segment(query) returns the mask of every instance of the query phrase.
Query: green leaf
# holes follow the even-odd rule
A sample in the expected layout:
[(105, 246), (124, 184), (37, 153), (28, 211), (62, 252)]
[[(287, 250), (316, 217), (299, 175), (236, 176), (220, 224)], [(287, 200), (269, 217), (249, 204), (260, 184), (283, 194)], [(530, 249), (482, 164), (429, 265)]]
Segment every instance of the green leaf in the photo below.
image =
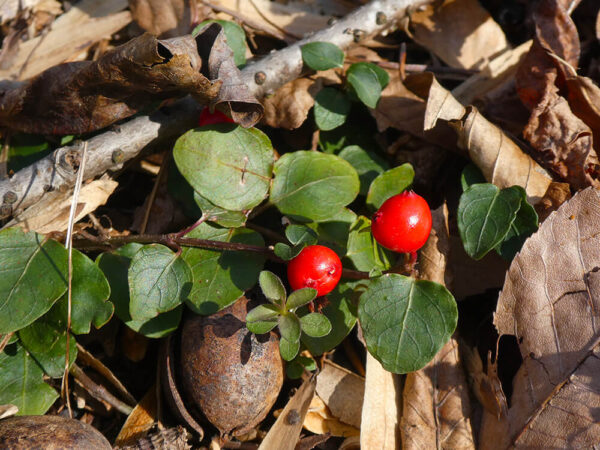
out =
[(203, 215), (207, 216), (208, 221), (217, 223), (218, 225), (229, 228), (235, 228), (243, 226), (246, 223), (247, 217), (245, 213), (240, 211), (230, 211), (219, 207), (213, 204), (208, 200), (196, 192), (193, 193), (193, 198), (195, 202), (201, 210)]
[(367, 196), (366, 203), (375, 209), (377, 209), (389, 198), (402, 192), (412, 184), (414, 177), (414, 170), (411, 164), (405, 163), (403, 165), (390, 169), (376, 177), (371, 184)]
[(314, 112), (315, 121), (317, 126), (320, 130), (327, 131), (334, 129), (342, 125), (346, 120), (351, 108), (351, 102), (345, 93), (335, 88), (327, 87), (319, 91), (315, 97)]
[[(110, 295), (110, 285), (103, 273), (93, 261), (74, 248), (73, 257), (72, 299), (71, 318), (71, 331), (76, 334), (86, 334), (90, 332), (92, 322), (96, 328), (100, 328), (110, 320), (114, 311), (114, 305), (108, 300)], [(66, 294), (55, 304), (48, 314), (48, 320), (54, 320), (55, 323), (64, 322), (66, 327), (66, 320), (68, 313), (68, 299)]]
[(371, 152), (367, 152), (360, 147), (355, 145), (352, 145), (344, 148), (339, 154), (339, 156), (349, 162), (355, 169), (359, 175), (360, 183), (360, 194), (366, 196), (373, 180), (379, 175), (389, 168), (389, 166), (386, 161)]
[(24, 233), (20, 228), (8, 228), (0, 232), (0, 265), (2, 269), (2, 277), (0, 277), (0, 333), (4, 334), (18, 330), (30, 324), (47, 312), (58, 299), (66, 292), (67, 254), (66, 249), (58, 243), (32, 232)]
[(297, 355), (291, 363), (286, 364), (286, 375), (291, 379), (296, 379), (301, 377), (305, 370), (312, 371), (316, 370), (316, 362), (311, 358), (300, 355)]
[(330, 333), (332, 329), (332, 325), (328, 318), (324, 314), (316, 313), (310, 313), (304, 316), (300, 319), (301, 327), (302, 331), (309, 336), (314, 337), (321, 337), (325, 336)]
[(286, 308), (288, 311), (292, 311), (296, 309), (309, 303), (316, 298), (317, 294), (317, 290), (312, 288), (302, 288), (291, 293), (286, 304)]
[(307, 245), (315, 245), (318, 241), (318, 236), (316, 232), (310, 228), (306, 226), (302, 225), (298, 225), (292, 224), (287, 227), (285, 231), (286, 238), (294, 245), (304, 244)]
[(246, 321), (250, 323), (254, 322), (267, 321), (275, 319), (282, 313), (276, 305), (268, 304), (261, 304), (254, 308), (248, 312), (246, 317)]
[[(258, 253), (223, 251), (207, 250), (189, 247), (183, 249), (182, 256), (192, 269), (194, 282), (186, 304), (196, 313), (206, 315), (212, 314), (232, 304), (257, 282), (259, 274), (264, 264), (265, 257)], [(216, 227), (207, 223), (203, 223), (185, 237), (207, 239), (224, 242), (240, 243), (258, 246), (264, 246), (264, 241), (261, 235), (251, 230), (243, 228), (229, 229)]]
[[(59, 326), (55, 323), (53, 319), (45, 315), (30, 325), (18, 331), (20, 342), (41, 367), (46, 374), (53, 378), (59, 378), (63, 376), (65, 365), (66, 343), (66, 323)], [(77, 347), (75, 338), (71, 335), (69, 346), (69, 360), (70, 366), (74, 363), (77, 357)]]
[(301, 327), (300, 322), (298, 318), (294, 313), (288, 313), (278, 316), (278, 325), (279, 329), (282, 339), (288, 340), (290, 342), (295, 342), (299, 341), (301, 333)]
[(31, 134), (19, 133), (11, 134), (9, 142), (7, 170), (16, 172), (23, 168), (28, 166), (39, 160), (52, 152), (50, 145), (44, 136)]
[(338, 346), (350, 332), (356, 323), (357, 318), (356, 305), (362, 291), (366, 286), (367, 280), (352, 282), (341, 282), (328, 296), (329, 304), (321, 311), (329, 320), (332, 326), (330, 333), (323, 337), (315, 338), (303, 334), (301, 338), (302, 341), (312, 355), (320, 355)]
[(470, 186), (474, 184), (478, 184), (487, 183), (485, 178), (478, 167), (472, 163), (468, 163), (463, 169), (461, 173), (461, 182), (462, 190), (464, 191)]
[(212, 203), (222, 208), (233, 211), (241, 211), (249, 209), (259, 204), (267, 196), (271, 180), (273, 165), (273, 148), (267, 136), (256, 128), (247, 129), (231, 124), (216, 124), (188, 131), (176, 141), (173, 152), (174, 159), (180, 172), (198, 193)]
[(269, 271), (264, 270), (259, 273), (259, 283), (262, 291), (266, 298), (275, 304), (279, 305), (283, 305), (285, 301), (286, 297), (286, 291), (284, 286), (280, 278), (273, 273)]
[(0, 404), (15, 404), (19, 409), (18, 415), (41, 415), (46, 412), (58, 397), (56, 391), (43, 381), (43, 371), (23, 347), (16, 343), (6, 347), (0, 355)]
[(155, 317), (162, 313), (173, 310), (188, 298), (192, 285), (193, 276), (190, 267), (184, 259), (165, 246), (156, 244), (142, 246), (135, 254), (131, 262), (128, 275), (130, 298), (129, 312), (133, 320), (144, 321)]
[(503, 241), (515, 219), (521, 203), (521, 193), (515, 186), (501, 190), (493, 184), (476, 184), (471, 186), (461, 195), (458, 208), (457, 217), (459, 231), (466, 253), (474, 259), (480, 259), (491, 250)]
[(217, 23), (222, 26), (225, 34), (228, 46), (232, 49), (234, 56), (234, 61), (237, 67), (245, 65), (246, 61), (246, 38), (244, 30), (237, 23), (223, 20), (208, 20), (202, 22), (194, 28), (191, 35), (196, 36), (203, 27), (211, 23)]
[(294, 258), (301, 252), (305, 245), (300, 245), (292, 247), (283, 243), (279, 242), (274, 245), (274, 254), (285, 261), (288, 261)]
[(525, 190), (519, 186), (514, 186), (521, 194), (521, 205), (518, 211), (515, 219), (511, 225), (509, 230), (500, 245), (496, 247), (496, 251), (506, 260), (511, 261), (514, 257), (521, 249), (526, 239), (534, 233), (538, 228), (539, 221), (538, 216), (534, 208), (527, 201)]
[(389, 274), (370, 281), (368, 289), (361, 295), (358, 310), (358, 315), (368, 351), (379, 361), (386, 370), (395, 373), (406, 373), (418, 370), (425, 366), (436, 354), (449, 339), (456, 327), (458, 313), (454, 297), (441, 285), (427, 280), (417, 280), (396, 274)]
[(359, 216), (357, 220), (351, 226), (348, 240), (346, 257), (351, 261), (357, 270), (368, 271), (375, 269), (382, 271), (389, 269), (391, 266), (390, 261), (393, 257), (392, 253), (379, 246), (371, 233), (371, 221), (367, 218), (363, 216)]
[(344, 53), (337, 45), (327, 42), (312, 42), (301, 46), (302, 57), (305, 64), (312, 69), (318, 71), (326, 70), (337, 67), (343, 67), (344, 57)]
[(264, 334), (269, 332), (277, 326), (278, 322), (274, 318), (274, 320), (259, 321), (253, 322), (246, 322), (246, 326), (249, 331), (255, 334)]
[(357, 173), (348, 162), (336, 156), (312, 151), (296, 151), (282, 156), (275, 165), (275, 178), (272, 185), (270, 201), (277, 206), (281, 213), (292, 216), (298, 220), (309, 221), (325, 221), (339, 212), (356, 198), (359, 190), (359, 181)]
[(284, 360), (289, 361), (293, 360), (297, 355), (300, 348), (300, 342), (299, 340), (291, 342), (286, 339), (282, 337), (279, 343), (280, 354)]
[(175, 199), (182, 208), (183, 213), (187, 216), (195, 220), (201, 217), (202, 213), (201, 209), (198, 205), (195, 198), (197, 194), (191, 186), (179, 171), (175, 163), (171, 160), (169, 163), (169, 169), (167, 177), (167, 186), (169, 194)]
[(128, 281), (128, 271), (131, 260), (136, 252), (143, 246), (140, 244), (132, 243), (124, 246), (111, 253), (103, 253), (97, 258), (96, 263), (103, 272), (107, 278), (111, 287), (110, 301), (115, 305), (115, 313), (128, 327), (150, 338), (160, 338), (169, 334), (178, 328), (183, 310), (182, 306), (176, 308), (168, 312), (161, 314), (154, 318), (147, 320), (136, 321), (132, 320), (129, 311), (129, 305), (130, 301)]
[(389, 82), (389, 76), (386, 71), (371, 63), (360, 62), (351, 65), (346, 74), (348, 84), (351, 86), (358, 97), (365, 105), (371, 108), (375, 108), (381, 96), (381, 92)]

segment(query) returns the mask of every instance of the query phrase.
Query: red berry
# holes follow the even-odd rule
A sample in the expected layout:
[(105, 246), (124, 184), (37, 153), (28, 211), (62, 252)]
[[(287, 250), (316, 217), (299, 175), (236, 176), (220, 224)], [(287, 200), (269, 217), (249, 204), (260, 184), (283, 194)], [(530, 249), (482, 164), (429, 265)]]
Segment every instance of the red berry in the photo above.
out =
[(233, 123), (232, 119), (220, 111), (215, 109), (213, 113), (209, 112), (209, 108), (204, 108), (201, 112), (198, 124), (201, 126), (217, 124), (222, 123)]
[(340, 259), (334, 251), (324, 246), (318, 245), (312, 245), (305, 248), (294, 258), (289, 263), (287, 269), (288, 280), (293, 290), (309, 287), (317, 290), (317, 296), (322, 296), (327, 294), (333, 290), (341, 278), (342, 270), (342, 264)]
[(405, 191), (386, 200), (374, 215), (372, 221), (371, 230), (372, 234), (378, 243), (391, 250), (405, 253), (414, 252), (422, 247), (429, 237), (432, 225), (431, 211), (425, 199), (412, 191)]

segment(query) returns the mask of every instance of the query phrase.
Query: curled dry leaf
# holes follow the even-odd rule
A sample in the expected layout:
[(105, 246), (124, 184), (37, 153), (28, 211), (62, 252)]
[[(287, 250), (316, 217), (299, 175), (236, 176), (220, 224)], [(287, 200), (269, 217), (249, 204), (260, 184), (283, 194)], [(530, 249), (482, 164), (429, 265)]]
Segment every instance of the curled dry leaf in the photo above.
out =
[(411, 15), (410, 20), (411, 29), (414, 40), (437, 55), (445, 62), (452, 67), (469, 69), (482, 67), (497, 54), (509, 49), (509, 45), (501, 28), (477, 0), (447, 0), (440, 6), (430, 4)]
[[(475, 449), (470, 417), (470, 404), (467, 384), (459, 356), (457, 341), (453, 336), (426, 367), (418, 371), (407, 374), (403, 392), (403, 413), (400, 427), (403, 449), (435, 448), (440, 449)], [(448, 212), (445, 204), (432, 212), (433, 224), (431, 236), (420, 253), (420, 271), (423, 278), (443, 284), (448, 277), (446, 268), (449, 249), (449, 240), (447, 220)]]
[(173, 37), (183, 35), (189, 33), (196, 7), (196, 2), (189, 0), (129, 0), (129, 5), (133, 18), (141, 28), (155, 35), (164, 35), (164, 37)]
[(541, 99), (532, 112), (530, 119), (523, 132), (524, 137), (530, 142), (532, 146), (540, 155), (540, 159), (544, 160), (544, 165), (550, 168), (564, 180), (568, 181), (574, 188), (579, 189), (592, 185), (599, 186), (600, 181), (592, 175), (597, 174), (600, 164), (597, 155), (593, 147), (593, 138), (591, 129), (572, 112), (567, 100), (559, 95), (558, 89), (555, 85), (556, 73), (549, 71), (546, 75), (547, 80), (545, 90)]
[[(496, 436), (499, 440), (491, 441), (494, 448), (520, 447), (557, 448), (590, 447), (600, 441), (600, 380), (597, 375), (600, 371), (600, 255), (600, 196), (596, 190), (589, 188), (577, 194), (546, 219), (536, 233), (526, 241), (521, 251), (512, 263), (499, 299), (494, 321), (500, 335), (516, 335), (524, 362), (513, 380), (512, 402), (505, 421), (486, 420), (482, 429), (482, 436)], [(553, 433), (558, 423), (561, 430)]]
[(399, 447), (400, 440), (399, 423), (400, 397), (399, 376), (385, 370), (377, 360), (367, 351), (366, 362), (365, 392), (363, 401), (360, 434), (360, 448), (366, 450), (393, 450)]
[(459, 147), (466, 150), (470, 158), (481, 170), (487, 181), (503, 188), (518, 185), (524, 188), (531, 203), (537, 203), (545, 193), (552, 180), (545, 171), (500, 129), (486, 119), (473, 107), (465, 107), (437, 82), (432, 74), (424, 73), (407, 77), (405, 84), (414, 93), (427, 102), (424, 118), (424, 130), (435, 129), (437, 122), (448, 122), (456, 130)]
[(192, 94), (200, 103), (212, 105), (221, 104), (230, 109), (234, 120), (244, 126), (250, 126), (257, 122), (262, 112), (262, 107), (249, 93), (246, 86), (239, 82), (240, 73), (233, 61), (233, 55), (226, 42), (220, 25), (213, 23), (205, 28), (195, 39), (190, 35), (168, 40), (158, 40), (150, 34), (145, 34), (103, 55), (99, 60), (61, 64), (45, 71), (38, 76), (25, 82), (0, 82), (0, 125), (24, 132), (43, 134), (77, 134), (97, 130), (134, 114), (158, 100)]
[(350, 425), (344, 423), (334, 416), (319, 396), (315, 394), (309, 408), (303, 424), (304, 429), (316, 434), (330, 434), (334, 436), (346, 437), (351, 436), (358, 436), (360, 433), (358, 429)]

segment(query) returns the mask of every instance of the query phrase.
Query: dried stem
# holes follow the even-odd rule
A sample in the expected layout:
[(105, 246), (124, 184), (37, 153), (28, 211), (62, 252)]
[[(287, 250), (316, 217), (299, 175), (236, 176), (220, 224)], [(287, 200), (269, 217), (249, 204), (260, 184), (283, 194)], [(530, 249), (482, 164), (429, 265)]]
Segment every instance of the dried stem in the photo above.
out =
[(123, 402), (110, 393), (106, 388), (96, 383), (84, 373), (82, 369), (75, 364), (71, 366), (70, 372), (86, 391), (94, 398), (107, 403), (123, 414), (127, 415), (131, 414), (133, 408)]

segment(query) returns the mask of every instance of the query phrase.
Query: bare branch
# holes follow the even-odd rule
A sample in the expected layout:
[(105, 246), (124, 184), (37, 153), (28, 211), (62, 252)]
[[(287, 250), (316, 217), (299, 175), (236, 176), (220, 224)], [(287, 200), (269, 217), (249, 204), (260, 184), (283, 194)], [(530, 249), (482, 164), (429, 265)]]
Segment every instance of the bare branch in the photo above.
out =
[[(373, 0), (327, 28), (253, 63), (248, 64), (242, 71), (242, 79), (256, 97), (261, 98), (302, 75), (303, 67), (300, 47), (308, 42), (321, 41), (331, 42), (345, 49), (354, 43), (380, 33), (406, 14), (407, 9), (428, 3), (433, 0)], [(135, 157), (145, 150), (169, 141), (195, 126), (200, 108), (191, 98), (185, 98), (148, 116), (140, 116), (108, 130), (88, 140), (88, 162), (84, 175), (85, 179), (95, 178), (106, 172), (119, 170), (125, 162)], [(28, 207), (43, 200), (44, 194), (50, 190), (70, 191), (75, 183), (78, 161), (79, 147), (68, 146), (60, 148), (34, 164), (19, 171), (9, 179), (0, 181), (0, 198), (4, 202), (0, 207), (0, 219), (14, 216), (17, 223), (19, 214)], [(14, 220), (8, 225), (15, 225)]]

